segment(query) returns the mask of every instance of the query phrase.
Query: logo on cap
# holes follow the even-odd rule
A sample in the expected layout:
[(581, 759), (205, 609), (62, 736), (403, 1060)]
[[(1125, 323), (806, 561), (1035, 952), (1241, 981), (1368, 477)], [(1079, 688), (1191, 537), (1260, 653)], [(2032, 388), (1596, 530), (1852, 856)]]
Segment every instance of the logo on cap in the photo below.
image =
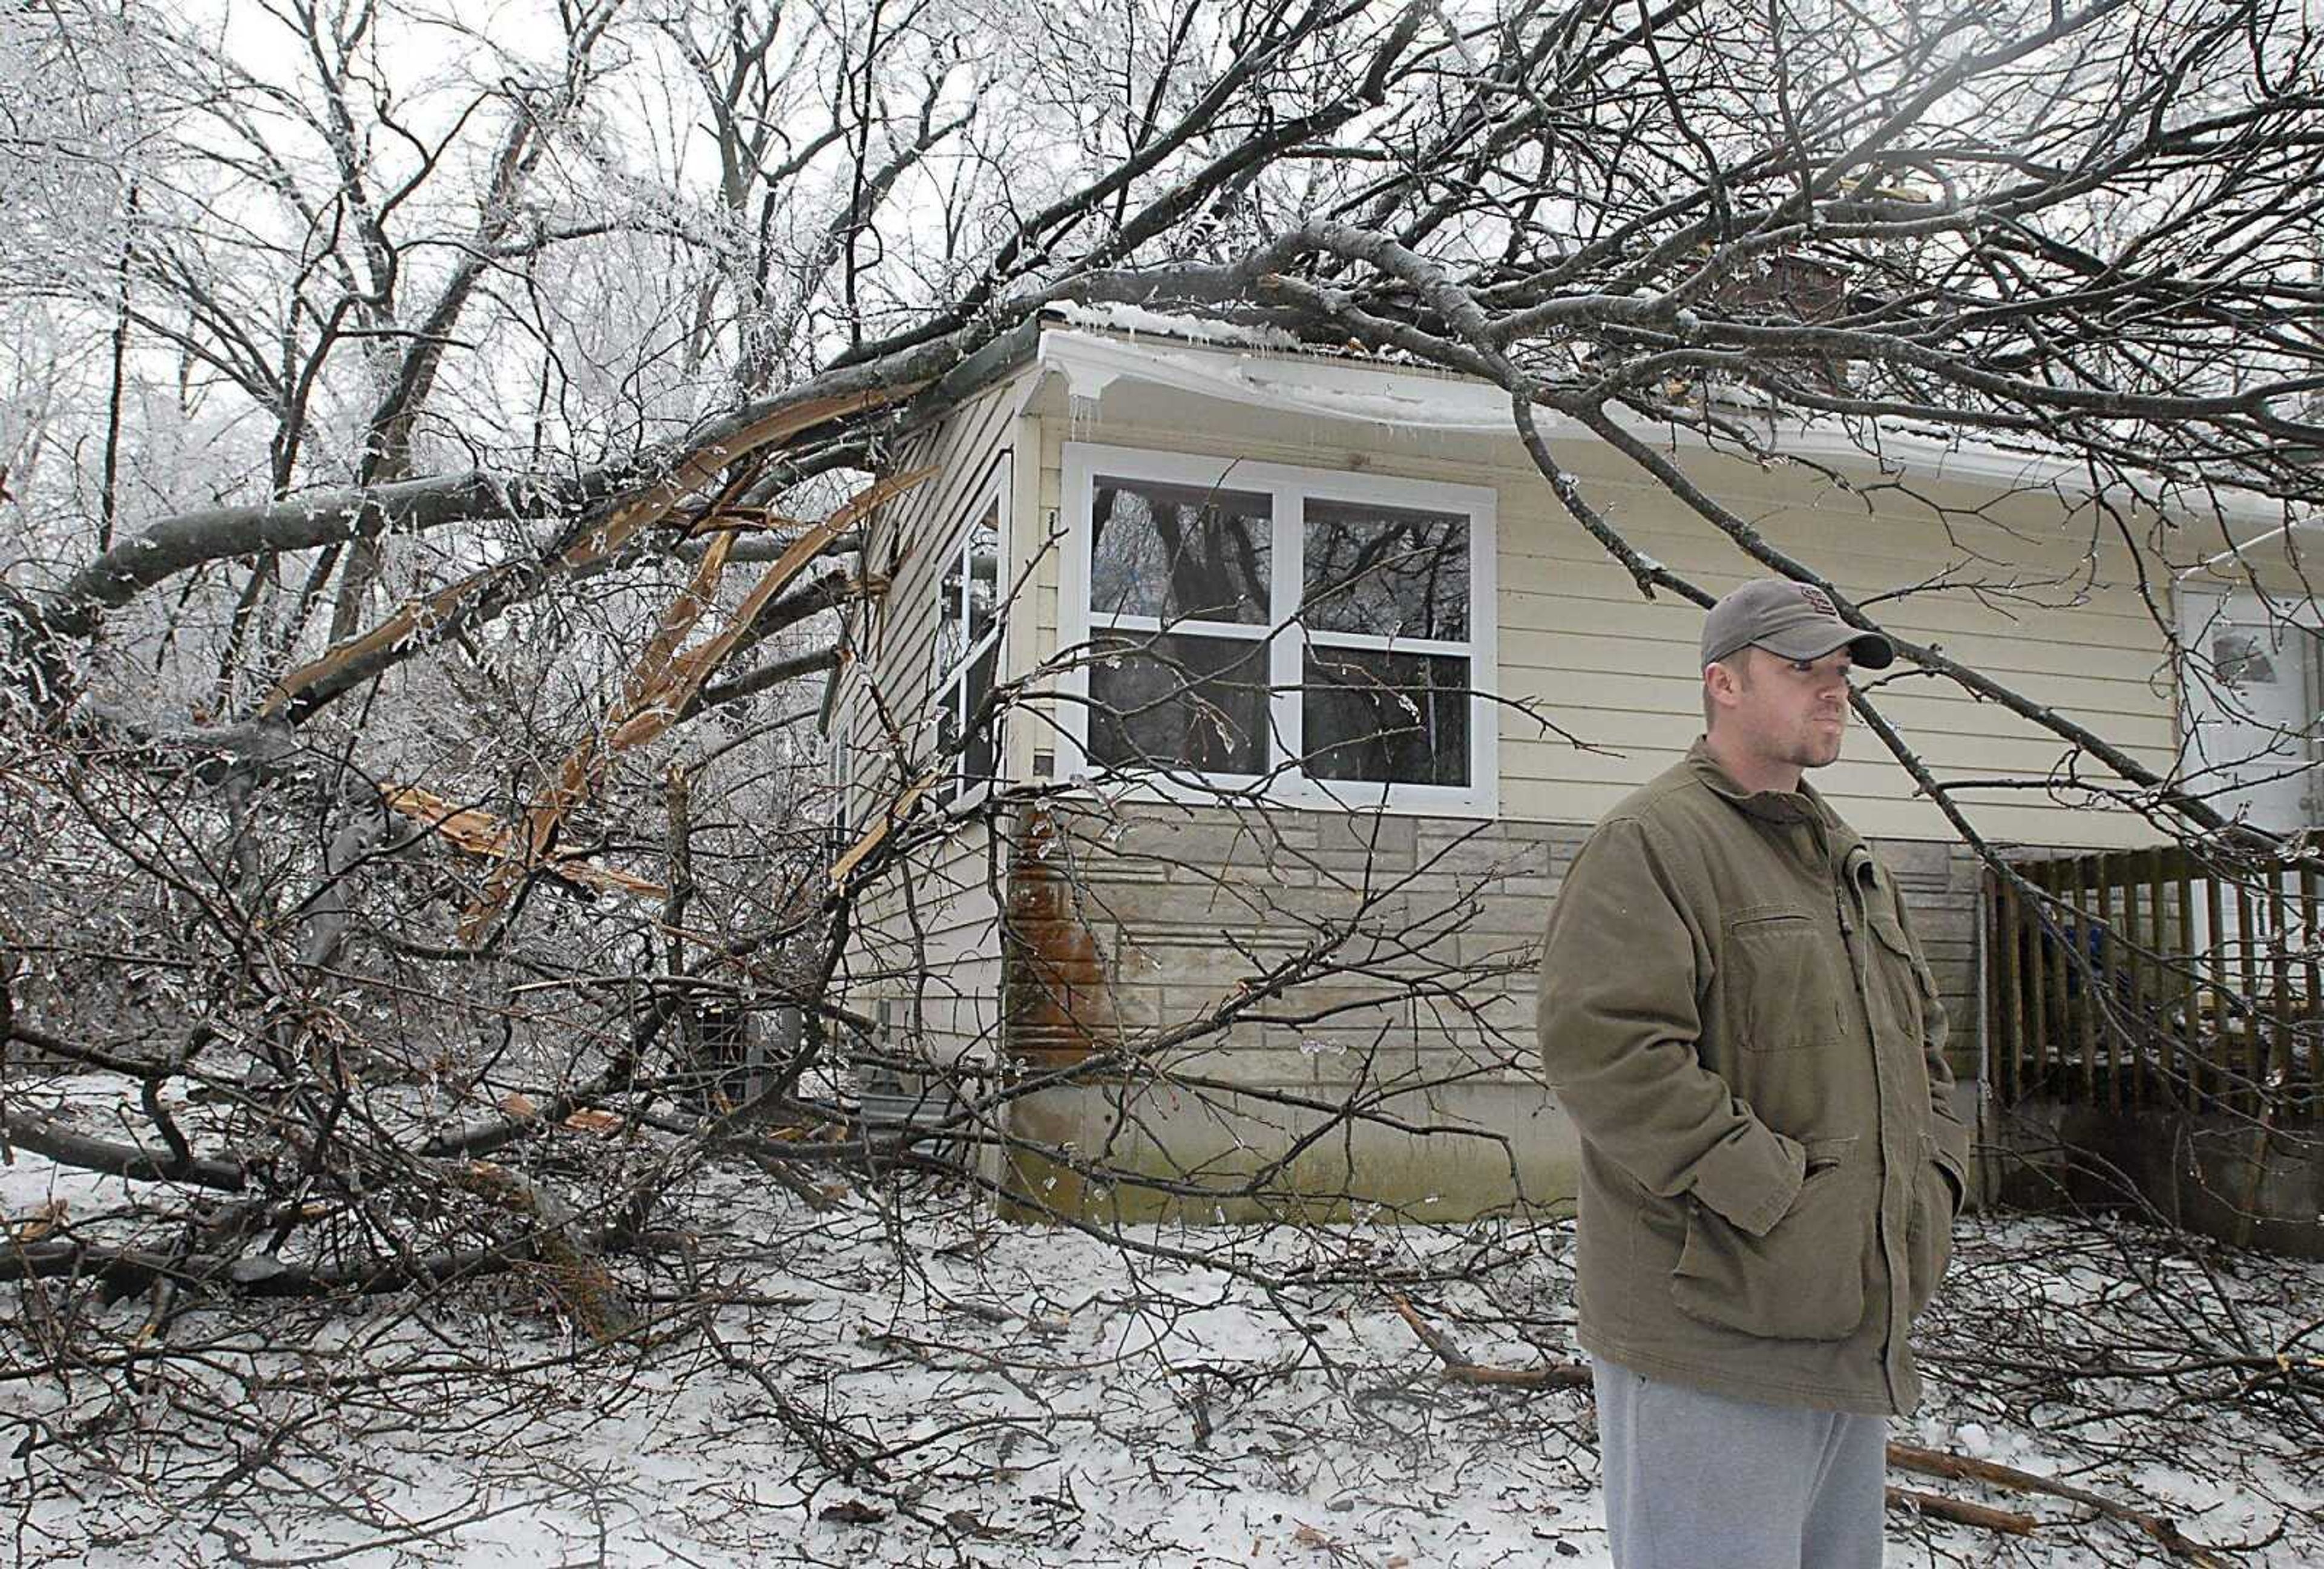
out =
[(1821, 614), (1837, 619), (1838, 614), (1836, 607), (1829, 596), (1819, 587), (1803, 584), (1797, 586), (1803, 597), (1811, 607)]

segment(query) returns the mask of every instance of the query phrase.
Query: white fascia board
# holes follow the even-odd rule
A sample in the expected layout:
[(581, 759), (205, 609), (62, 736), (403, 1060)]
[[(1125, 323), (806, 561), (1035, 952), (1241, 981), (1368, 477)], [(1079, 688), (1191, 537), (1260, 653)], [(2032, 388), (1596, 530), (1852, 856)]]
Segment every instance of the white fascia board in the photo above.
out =
[[(1052, 325), (1042, 331), (1035, 362), (1064, 377), (1070, 396), (1096, 400), (1115, 379), (1133, 380), (1215, 401), (1387, 429), (1517, 439), (1508, 393), (1494, 384), (1445, 373), (1270, 352), (1219, 348), (1157, 337), (1141, 341)], [(2048, 488), (2067, 498), (2087, 498), (2099, 494), (2086, 466), (2064, 456), (2011, 450), (1969, 438), (1938, 436), (1913, 427), (1881, 429), (1877, 451), (1868, 451), (1837, 423), (1761, 418), (1763, 438), (1777, 452), (1873, 474), (1896, 474), (2013, 490)], [(2255, 492), (2223, 486), (2204, 491), (2199, 503), (2170, 509), (2181, 519), (2284, 530), (2284, 503)], [(1640, 438), (1673, 451), (1712, 449), (1701, 432), (1626, 416), (1620, 421)], [(1596, 442), (1598, 437), (1570, 418), (1545, 414), (1540, 429), (1552, 440)], [(2296, 517), (2288, 527), (2303, 531), (2324, 523), (2324, 517)], [(2119, 501), (2148, 503), (2152, 497), (2117, 494)]]
[(1413, 371), (1247, 351), (1231, 352), (1157, 341), (1136, 342), (1066, 328), (1051, 328), (1043, 332), (1036, 362), (1064, 375), (1070, 397), (1095, 399), (1117, 378), (1137, 381), (1219, 401), (1360, 424), (1461, 434), (1515, 437), (1507, 393), (1489, 383)]

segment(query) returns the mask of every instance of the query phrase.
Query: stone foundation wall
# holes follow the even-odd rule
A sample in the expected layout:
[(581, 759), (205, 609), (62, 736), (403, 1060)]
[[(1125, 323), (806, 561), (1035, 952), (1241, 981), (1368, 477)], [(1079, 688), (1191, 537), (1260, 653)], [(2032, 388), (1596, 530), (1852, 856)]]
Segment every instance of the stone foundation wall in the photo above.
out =
[[(1038, 910), (1040, 920), (1011, 922), (1004, 966), (1010, 1053), (1038, 1068), (1118, 1049), (1156, 1075), (1096, 1075), (1086, 1086), (1045, 1092), (1012, 1109), (1011, 1131), (1057, 1149), (1063, 1159), (1020, 1161), (1020, 1190), (1131, 1214), (1176, 1210), (1231, 1218), (1296, 1205), (1344, 1214), (1376, 1206), (1430, 1220), (1563, 1201), (1573, 1193), (1575, 1138), (1540, 1078), (1531, 1025), (1538, 938), (1553, 899), (1589, 826), (1143, 804), (1102, 810), (1052, 803), (1019, 830), (1019, 844), (1043, 846), (1016, 871), (1011, 909)], [(1947, 844), (1902, 841), (1879, 846), (1906, 891), (1956, 1026), (1950, 1055), (1970, 1108), (1978, 1058), (1976, 863)], [(1100, 1152), (1105, 1164), (1166, 1180), (1161, 1189), (1086, 1183), (1074, 1163)], [(1262, 1175), (1272, 1199), (1245, 1190)]]
[(1988, 1193), (2015, 1208), (2146, 1208), (2164, 1223), (2239, 1246), (2256, 1246), (2301, 1257), (2324, 1259), (2324, 1131), (2313, 1127), (2268, 1128), (2253, 1118), (2142, 1108), (2125, 1111), (2031, 1099), (1988, 1118), (1985, 1178)]

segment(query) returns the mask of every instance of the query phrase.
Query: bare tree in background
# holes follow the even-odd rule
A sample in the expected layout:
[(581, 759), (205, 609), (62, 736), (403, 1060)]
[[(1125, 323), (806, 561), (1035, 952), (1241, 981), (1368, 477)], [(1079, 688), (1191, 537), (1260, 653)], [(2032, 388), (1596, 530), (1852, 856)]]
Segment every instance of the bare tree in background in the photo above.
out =
[[(2300, 7), (2258, 5), (1436, 4), (874, 1), (853, 7), (559, 5), (506, 35), (423, 5), (237, 8), (265, 45), (141, 7), (15, 10), (2, 21), (0, 115), (0, 311), (16, 345), (1, 392), (0, 940), (12, 1147), (131, 1181), (132, 1203), (22, 1227), (0, 1272), (25, 1293), (23, 1374), (125, 1391), (156, 1361), (206, 1367), (227, 1304), (276, 1304), (269, 1345), (298, 1343), (284, 1303), (389, 1297), (424, 1316), (454, 1288), (545, 1303), (598, 1343), (680, 1323), (727, 1264), (690, 1232), (683, 1203), (738, 1160), (819, 1204), (836, 1174), (973, 1177), (1011, 1097), (1146, 1064), (1342, 975), (1389, 976), (1388, 1001), (1455, 1017), (1525, 959), (1448, 969), (1431, 957), (1464, 908), (1379, 886), (1251, 969), (1236, 999), (1115, 1053), (970, 1083), (946, 1118), (873, 1139), (826, 1090), (870, 1028), (828, 985), (864, 900), (908, 897), (918, 854), (958, 826), (927, 780), (1029, 693), (1008, 685), (942, 740), (913, 713), (851, 743), (892, 771), (892, 816), (835, 883), (818, 703), (846, 619), (887, 569), (859, 553), (866, 517), (922, 480), (890, 462), (900, 435), (975, 385), (979, 354), (1052, 307), (1108, 304), (1212, 317), (1462, 373), (1496, 385), (1563, 511), (1649, 595), (1711, 595), (1646, 553), (1541, 433), (1552, 417), (1590, 430), (1760, 568), (1825, 586), (1861, 625), (1882, 616), (1693, 485), (1640, 420), (1772, 462), (1771, 414), (1835, 420), (1871, 451), (1896, 424), (2040, 446), (2116, 502), (2074, 514), (2149, 577), (2159, 637), (2202, 680), (2209, 651), (2180, 648), (2159, 586), (2233, 547), (2181, 524), (2227, 490), (2273, 499), (2292, 530), (2317, 502), (2324, 374), (2324, 44)], [(2253, 883), (2287, 848), (2099, 730), (1894, 632), (1911, 679), (1950, 684), (2056, 738), (2052, 767), (1970, 789), (1937, 778), (1864, 693), (1872, 731), (2031, 908), (2064, 910), (1987, 844), (1976, 797), (2049, 789), (2130, 807), (2230, 882)], [(2077, 577), (2004, 560), (1892, 594), (1949, 593), (2031, 609), (2073, 596)], [(1268, 1200), (1286, 1169), (1169, 1182), (1045, 1147), (1084, 1181)], [(27, 1450), (97, 1440), (83, 1392), (24, 1416)], [(839, 1426), (781, 1407), (834, 1475), (865, 1463)], [(171, 1387), (192, 1428), (222, 1435), (234, 1421), (197, 1370)], [(996, 821), (1053, 808), (1054, 786), (1010, 784), (983, 798)], [(1384, 1098), (1319, 1108), (1282, 1096), (1284, 1113), (1394, 1122)], [(800, 1020), (753, 1066), (744, 1019)], [(2288, 1362), (2268, 1392), (2306, 1413), (2315, 1380)], [(1523, 1059), (1523, 1041), (1489, 1036), (1473, 1072)], [(2285, 627), (2316, 607), (2269, 597)]]

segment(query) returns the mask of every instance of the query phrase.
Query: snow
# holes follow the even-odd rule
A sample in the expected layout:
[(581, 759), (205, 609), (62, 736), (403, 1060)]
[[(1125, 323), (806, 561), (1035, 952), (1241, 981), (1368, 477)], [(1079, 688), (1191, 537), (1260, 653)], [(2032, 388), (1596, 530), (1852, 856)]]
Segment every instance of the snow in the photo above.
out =
[(1047, 306), (1047, 313), (1079, 327), (1178, 339), (1182, 341), (1264, 349), (1301, 351), (1305, 347), (1296, 335), (1271, 325), (1237, 323), (1212, 317), (1173, 314), (1128, 303), (1089, 303), (1065, 301)]
[[(1248, 353), (1221, 354), (1177, 331), (1188, 346), (1160, 346), (1134, 343), (1118, 336), (1068, 329), (1044, 334), (1040, 354), (1044, 364), (1064, 374), (1074, 396), (1096, 397), (1115, 379), (1128, 378), (1238, 405), (1381, 426), (1394, 431), (1500, 436), (1510, 431), (1508, 393), (1492, 383), (1386, 363), (1360, 362), (1304, 351), (1296, 359), (1269, 358)], [(1149, 336), (1162, 336), (1162, 324), (1190, 319), (1156, 316)]]
[[(1587, 1393), (1454, 1384), (1396, 1311), (1398, 1296), (1479, 1362), (1516, 1368), (1572, 1356), (1569, 1230), (1562, 1225), (1137, 1228), (1122, 1248), (1079, 1231), (1010, 1224), (948, 1193), (845, 1194), (823, 1214), (752, 1178), (704, 1168), (664, 1198), (690, 1222), (687, 1253), (632, 1287), (659, 1299), (641, 1336), (609, 1345), (576, 1338), (539, 1283), (515, 1278), (333, 1312), (277, 1306), (271, 1319), (203, 1311), (179, 1319), (172, 1342), (201, 1353), (129, 1383), (96, 1375), (0, 1383), (0, 1410), (78, 1437), (32, 1446), (11, 1469), (23, 1564), (786, 1564), (1470, 1566), (1608, 1562)], [(2265, 1399), (2207, 1400), (2190, 1380), (2032, 1377), (2036, 1360), (2070, 1369), (2101, 1338), (2168, 1362), (2230, 1319), (2259, 1346), (2291, 1346), (2324, 1297), (2324, 1265), (2246, 1256), (2157, 1270), (2125, 1264), (2162, 1241), (2106, 1223), (1970, 1218), (1961, 1227), (1954, 1285), (1923, 1327), (1932, 1395), (1898, 1438), (2060, 1478), (2172, 1518), (2206, 1544), (2264, 1543), (2239, 1562), (2285, 1566), (2324, 1559), (2314, 1437)], [(2042, 1531), (2023, 1542), (1892, 1513), (1891, 1564), (2159, 1562), (2155, 1544), (2075, 1504), (1898, 1473), (1898, 1483), (2039, 1515)], [(22, 1151), (0, 1181), (12, 1221), (61, 1195), (78, 1212), (117, 1201), (121, 1184), (60, 1174)], [(24, 1294), (9, 1311), (11, 1363), (34, 1360), (38, 1301)], [(131, 1342), (147, 1305), (81, 1303)], [(2152, 1330), (2167, 1320), (2190, 1339), (2165, 1345)]]

